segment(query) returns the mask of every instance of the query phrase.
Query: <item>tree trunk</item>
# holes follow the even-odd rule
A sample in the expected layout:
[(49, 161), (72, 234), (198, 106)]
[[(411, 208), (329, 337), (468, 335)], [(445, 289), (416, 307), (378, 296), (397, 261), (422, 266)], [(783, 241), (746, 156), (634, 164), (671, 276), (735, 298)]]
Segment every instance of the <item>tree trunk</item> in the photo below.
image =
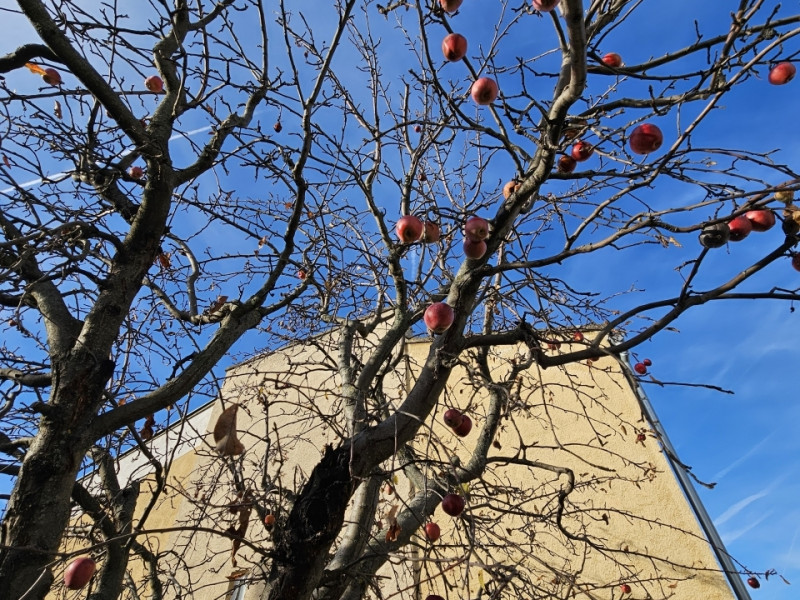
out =
[(85, 439), (88, 422), (101, 403), (103, 389), (113, 371), (114, 363), (109, 360), (97, 361), (92, 353), (84, 349), (71, 352), (67, 360), (53, 360), (53, 384), (50, 401), (42, 407), (38, 433), (25, 457), (7, 508), (1, 539), (0, 562), (0, 599), (16, 600), (27, 593), (26, 600), (43, 600), (53, 579), (49, 566), (57, 557), (63, 533), (69, 524), (72, 490), (82, 461), (93, 440)]
[(341, 529), (348, 502), (355, 488), (350, 472), (350, 454), (348, 446), (341, 446), (334, 450), (328, 446), (323, 457), (313, 471), (289, 516), (284, 535), (277, 541), (265, 600), (306, 600), (318, 586), (323, 572), (330, 548)]
[(51, 585), (53, 577), (48, 566), (56, 557), (62, 534), (69, 524), (71, 492), (83, 454), (74, 436), (57, 424), (43, 418), (40, 431), (24, 460), (16, 485), (9, 501), (2, 534), (2, 549), (0, 553), (0, 598), (15, 600), (30, 592), (26, 600), (43, 599)]

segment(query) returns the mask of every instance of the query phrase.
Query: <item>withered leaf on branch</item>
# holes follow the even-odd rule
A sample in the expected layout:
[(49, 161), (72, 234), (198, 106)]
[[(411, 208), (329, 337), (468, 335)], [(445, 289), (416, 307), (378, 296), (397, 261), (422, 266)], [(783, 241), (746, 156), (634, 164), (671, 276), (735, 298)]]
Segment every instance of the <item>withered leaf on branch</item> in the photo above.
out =
[(138, 432), (143, 441), (149, 441), (154, 435), (154, 429), (155, 421), (154, 414), (148, 415), (142, 428)]
[(47, 74), (44, 68), (34, 63), (25, 63), (25, 67), (29, 69), (33, 73), (39, 75), (45, 75)]
[(206, 314), (212, 314), (216, 312), (222, 308), (229, 297), (225, 295), (220, 295), (210, 306), (206, 311)]
[[(252, 505), (240, 508), (238, 515), (239, 525), (234, 529), (232, 528), (234, 533), (242, 539), (246, 534), (249, 522)], [(235, 539), (232, 541), (231, 562), (234, 567), (237, 567), (236, 554), (241, 545), (241, 539)]]
[(238, 404), (233, 404), (223, 411), (220, 415), (214, 427), (213, 434), (216, 450), (224, 456), (232, 456), (244, 453), (244, 445), (238, 440), (236, 432), (236, 417), (238, 408)]
[(393, 504), (390, 508), (385, 517), (389, 526), (385, 536), (385, 542), (391, 542), (396, 541), (401, 531), (401, 528), (398, 523), (396, 517), (400, 507), (398, 504)]

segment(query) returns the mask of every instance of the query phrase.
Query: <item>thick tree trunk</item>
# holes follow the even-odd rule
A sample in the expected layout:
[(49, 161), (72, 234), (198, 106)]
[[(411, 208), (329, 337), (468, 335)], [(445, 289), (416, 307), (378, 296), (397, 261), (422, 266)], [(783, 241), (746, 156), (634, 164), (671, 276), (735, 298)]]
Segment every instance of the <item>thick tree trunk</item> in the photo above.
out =
[(0, 599), (16, 600), (27, 593), (26, 600), (43, 599), (51, 585), (53, 577), (48, 566), (54, 559), (59, 548), (62, 535), (69, 522), (71, 492), (83, 454), (78, 448), (76, 438), (54, 422), (43, 423), (38, 436), (26, 455), (14, 490), (9, 501), (2, 534), (2, 549), (0, 553)]
[(350, 472), (350, 451), (345, 445), (335, 449), (326, 447), (324, 456), (313, 471), (307, 483), (290, 513), (284, 535), (276, 543), (276, 550), (270, 574), (267, 599), (272, 600), (300, 600), (308, 598), (318, 586), (323, 573), (330, 548), (341, 530), (348, 502), (355, 488)]
[(54, 362), (50, 402), (43, 407), (38, 432), (24, 459), (4, 517), (0, 554), (0, 599), (16, 600), (27, 593), (26, 600), (43, 599), (53, 581), (49, 566), (57, 556), (63, 533), (69, 524), (72, 491), (80, 465), (93, 440), (85, 440), (88, 422), (101, 403), (103, 389), (113, 371), (114, 363), (109, 360), (96, 360), (91, 352), (77, 350), (66, 360)]

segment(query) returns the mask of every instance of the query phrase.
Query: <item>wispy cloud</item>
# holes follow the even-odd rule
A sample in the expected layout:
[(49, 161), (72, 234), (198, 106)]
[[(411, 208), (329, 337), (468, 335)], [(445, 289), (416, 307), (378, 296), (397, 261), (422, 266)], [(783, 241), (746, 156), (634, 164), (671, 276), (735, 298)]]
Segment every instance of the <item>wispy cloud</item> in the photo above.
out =
[[(59, 181), (69, 176), (69, 174), (65, 172), (61, 172), (46, 177), (45, 179), (39, 178), (20, 184), (18, 188), (26, 189), (40, 185), (46, 180), (47, 182)], [(209, 125), (188, 131), (174, 134), (168, 141), (174, 141), (180, 139), (185, 139), (201, 133), (207, 132), (211, 130), (212, 126)], [(0, 191), (0, 194), (8, 194), (14, 192), (16, 188), (10, 187)]]
[(724, 513), (714, 520), (714, 524), (718, 526), (722, 525), (740, 512), (749, 505), (754, 502), (769, 495), (770, 491), (769, 489), (765, 489), (765, 490), (747, 497), (734, 504), (725, 511)]
[(712, 480), (718, 482), (726, 475), (741, 464), (758, 452), (761, 448), (765, 446), (773, 436), (775, 432), (772, 432), (759, 442), (743, 455), (715, 474)]
[(768, 511), (757, 519), (744, 527), (734, 531), (722, 534), (723, 543), (727, 545), (731, 543), (752, 529), (756, 527), (770, 516), (775, 511)]
[[(718, 517), (714, 521), (714, 525), (718, 527), (728, 521), (754, 502), (760, 499), (768, 496), (790, 476), (785, 472), (760, 491), (745, 498), (735, 503), (726, 510)], [(747, 529), (753, 528), (751, 524)], [(764, 519), (757, 520), (760, 522)]]

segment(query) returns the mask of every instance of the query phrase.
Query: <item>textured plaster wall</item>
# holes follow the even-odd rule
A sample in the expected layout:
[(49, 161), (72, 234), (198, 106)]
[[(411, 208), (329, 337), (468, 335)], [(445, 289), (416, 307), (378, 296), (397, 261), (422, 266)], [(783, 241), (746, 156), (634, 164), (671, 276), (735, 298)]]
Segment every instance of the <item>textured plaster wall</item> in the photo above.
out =
[[(648, 425), (644, 422), (638, 401), (615, 358), (608, 357), (597, 362), (543, 370), (533, 367), (509, 396), (508, 414), (493, 444), (486, 476), (460, 491), (468, 496), (465, 518), (450, 518), (438, 508), (433, 518), (442, 528), (442, 540), (430, 545), (420, 534), (381, 571), (383, 597), (410, 599), (437, 593), (449, 598), (464, 598), (516, 586), (553, 598), (621, 599), (620, 583), (631, 585), (630, 599), (670, 596), (677, 599), (723, 600), (733, 597)], [(348, 435), (341, 417), (340, 379), (331, 369), (333, 348), (323, 339), (314, 347), (295, 346), (242, 364), (229, 371), (221, 393), (226, 406), (237, 402), (239, 437), (247, 450), (242, 457), (219, 459), (209, 435), (198, 437), (170, 462), (166, 487), (145, 523), (153, 532), (140, 540), (171, 563), (168, 599), (190, 591), (193, 600), (227, 598), (234, 576), (247, 570), (255, 574), (267, 564), (256, 550), (243, 545), (232, 561), (232, 542), (221, 533), (241, 524), (230, 468), (238, 462), (246, 476), (242, 483), (256, 496), (262, 513), (251, 510), (246, 536), (253, 546), (268, 552), (284, 518), (277, 499), (287, 490), (298, 490), (318, 460), (325, 444), (336, 444)], [(485, 391), (475, 387), (464, 368), (457, 368), (435, 414), (422, 426), (414, 447), (440, 460), (441, 469), (468, 459), (484, 419), (488, 399)], [(409, 342), (408, 355), (384, 381), (382, 402), (396, 403), (427, 355), (428, 341)], [(382, 516), (394, 506), (402, 507), (414, 492), (396, 462), (385, 465), (388, 483), (396, 476), (392, 494), (382, 491), (374, 534), (380, 536), (386, 523)], [(443, 411), (454, 406), (472, 417), (475, 427), (467, 438), (459, 438), (441, 423)], [(498, 381), (523, 351), (514, 347), (491, 361)], [(145, 592), (143, 564), (134, 559), (131, 574)], [(223, 407), (219, 402), (204, 416), (211, 429)], [(274, 513), (278, 523), (271, 531), (261, 522), (265, 511)], [(148, 477), (137, 509), (141, 515), (152, 478)], [(568, 578), (577, 568), (581, 573), (580, 584)], [(561, 527), (555, 524), (559, 510)]]

